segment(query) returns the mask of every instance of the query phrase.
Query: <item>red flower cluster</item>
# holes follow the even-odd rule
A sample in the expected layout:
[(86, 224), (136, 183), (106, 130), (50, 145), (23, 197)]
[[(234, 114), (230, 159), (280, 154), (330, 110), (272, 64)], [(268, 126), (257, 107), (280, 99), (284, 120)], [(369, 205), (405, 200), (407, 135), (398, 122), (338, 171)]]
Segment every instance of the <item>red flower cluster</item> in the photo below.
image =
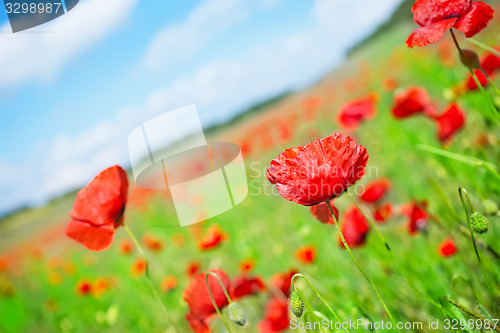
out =
[(368, 155), (365, 148), (346, 135), (336, 133), (325, 138), (317, 140), (302, 147), (290, 148), (281, 153), (276, 159), (272, 160), (267, 172), (267, 178), (271, 183), (275, 184), (280, 195), (287, 200), (304, 205), (314, 205), (331, 200), (341, 195), (347, 188), (364, 175), (364, 170), (368, 160)]
[(484, 2), (468, 0), (416, 0), (412, 8), (414, 20), (420, 27), (411, 34), (406, 41), (406, 45), (411, 48), (414, 46), (424, 46), (436, 42), (442, 38), (448, 29), (454, 28), (463, 32), (467, 38), (472, 37), (486, 27), (488, 23), (493, 17), (494, 12), (492, 8)]
[(87, 249), (95, 251), (103, 251), (110, 247), (114, 238), (114, 230), (122, 223), (125, 206), (127, 199), (128, 182), (126, 172), (119, 166), (113, 166), (101, 172), (83, 189), (78, 192), (73, 208), (70, 215), (72, 219), (66, 229), (66, 235), (78, 242), (82, 243)]

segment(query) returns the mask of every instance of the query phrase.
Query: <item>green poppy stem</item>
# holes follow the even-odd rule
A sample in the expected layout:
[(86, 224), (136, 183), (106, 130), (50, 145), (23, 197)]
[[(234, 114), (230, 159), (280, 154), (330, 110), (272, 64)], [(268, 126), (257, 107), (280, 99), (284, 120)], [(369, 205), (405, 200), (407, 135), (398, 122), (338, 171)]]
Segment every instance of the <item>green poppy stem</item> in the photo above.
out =
[[(442, 297), (451, 304), (462, 311), (463, 312), (479, 320), (483, 321), (483, 323), (487, 323), (491, 326), (493, 326), (492, 321), (480, 315), (475, 313), (469, 309), (464, 306), (457, 303), (453, 300), (446, 296)], [(494, 325), (495, 326), (490, 328), (494, 329), (496, 332), (500, 332), (500, 328), (498, 325)]]
[[(494, 105), (489, 96), (479, 81), (476, 75), (472, 69), (468, 65), (467, 67), (475, 82), (478, 87), (487, 101), (493, 112), (495, 116), (496, 117), (500, 117), (500, 113), (499, 112)], [(463, 54), (462, 50), (457, 40), (452, 28), (449, 30), (452, 36), (455, 45), (457, 49), (461, 56), (465, 58)]]
[(132, 240), (146, 264), (145, 274), (148, 285), (152, 292), (155, 298), (160, 305), (167, 319), (177, 333), (179, 331), (177, 328), (169, 314), (158, 293), (151, 280), (149, 273), (149, 263), (142, 248), (140, 244), (132, 232), (127, 225), (123, 224), (122, 225), (124, 229)]
[(499, 90), (491, 78), (488, 74), (484, 69), (480, 68), (480, 70), (482, 73), (487, 79), (490, 85), (498, 96), (500, 96), (500, 92)]
[(483, 43), (472, 38), (467, 38), (466, 41), (467, 42), (474, 45), (479, 47), (489, 52), (494, 54), (499, 57), (500, 57), (500, 52), (497, 50)]
[(218, 315), (222, 321), (229, 333), (231, 333), (231, 329), (230, 329), (228, 324), (225, 319), (222, 315), (220, 310), (216, 303), (212, 292), (208, 282), (208, 276), (211, 275), (215, 277), (218, 281), (230, 305), (232, 301), (223, 283), (216, 273), (212, 272), (207, 272), (205, 275), (206, 284), (208, 289), (210, 298), (213, 305)]
[[(470, 218), (470, 215), (474, 210), (470, 200), (470, 198), (465, 188), (461, 187), (458, 190), (466, 218), (468, 224), (475, 253), (479, 263), (481, 266), (481, 259), (478, 250), (475, 237)], [(464, 194), (467, 199), (470, 210), (470, 213), (467, 208), (466, 203), (465, 205)]]
[[(390, 311), (384, 301), (378, 289), (368, 276), (357, 260), (353, 254), (342, 233), (340, 229), (339, 225), (332, 208), (329, 202), (327, 200), (327, 204), (332, 215), (338, 233), (344, 246), (348, 252), (351, 258), (364, 277), (369, 283), (376, 294), (385, 311), (390, 319), (393, 325), (397, 328), (396, 323)], [(397, 331), (401, 332), (398, 328)]]
[[(311, 288), (315, 294), (320, 300), (328, 309), (333, 315), (338, 322), (342, 322), (338, 315), (335, 312), (329, 305), (317, 290), (305, 276), (299, 273), (297, 273), (292, 277), (291, 281), (291, 285), (292, 291), (296, 291), (295, 284), (294, 286), (295, 280), (298, 276), (299, 277), (305, 281)], [(346, 328), (345, 331), (349, 332)]]

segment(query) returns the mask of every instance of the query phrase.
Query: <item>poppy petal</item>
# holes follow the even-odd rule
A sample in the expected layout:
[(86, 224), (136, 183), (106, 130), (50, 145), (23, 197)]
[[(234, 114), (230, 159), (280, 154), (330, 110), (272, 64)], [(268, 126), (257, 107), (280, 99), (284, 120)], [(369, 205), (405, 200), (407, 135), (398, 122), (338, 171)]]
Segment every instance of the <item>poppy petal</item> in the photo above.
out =
[(432, 43), (436, 42), (442, 38), (447, 30), (453, 26), (457, 20), (457, 18), (450, 18), (426, 25), (419, 28), (414, 31), (408, 38), (406, 42), (406, 45), (411, 48), (414, 46), (425, 46)]
[(87, 249), (95, 251), (104, 251), (110, 247), (114, 238), (114, 224), (106, 224), (98, 226), (91, 223), (73, 220), (67, 225), (66, 231), (66, 235), (76, 241), (84, 245)]
[(465, 112), (454, 103), (452, 103), (444, 113), (438, 117), (436, 119), (438, 127), (438, 138), (440, 141), (444, 141), (450, 138), (452, 135), (463, 127), (466, 119)]
[[(311, 206), (310, 209), (312, 215), (318, 220), (323, 223), (328, 224), (335, 224), (335, 223), (327, 203), (324, 202), (317, 205)], [(333, 199), (330, 203), (335, 216), (335, 218), (338, 222), (339, 216), (339, 212), (337, 208), (333, 205)]]
[(414, 16), (414, 21), (421, 26), (425, 26), (451, 17), (461, 17), (469, 10), (472, 4), (472, 0), (416, 0), (412, 8), (412, 12)]
[(465, 36), (468, 38), (472, 37), (486, 27), (489, 21), (493, 18), (494, 10), (487, 4), (481, 1), (473, 2), (471, 9), (455, 23), (454, 27), (458, 30), (464, 32)]

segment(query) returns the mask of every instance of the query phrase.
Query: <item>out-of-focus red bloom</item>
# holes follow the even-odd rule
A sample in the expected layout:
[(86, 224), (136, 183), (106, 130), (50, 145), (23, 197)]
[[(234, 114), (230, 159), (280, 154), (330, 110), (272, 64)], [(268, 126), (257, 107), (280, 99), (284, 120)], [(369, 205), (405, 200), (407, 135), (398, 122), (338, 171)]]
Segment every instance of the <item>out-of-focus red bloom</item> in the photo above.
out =
[(104, 292), (110, 288), (110, 284), (109, 280), (103, 277), (99, 277), (93, 282), (92, 287), (92, 293), (97, 297), (101, 296)]
[(425, 88), (421, 87), (410, 87), (405, 90), (401, 92), (395, 94), (394, 99), (394, 103), (392, 109), (392, 113), (394, 117), (399, 118), (405, 118), (410, 116), (416, 113), (423, 112), (429, 107), (430, 103), (430, 98), (428, 93)]
[(92, 291), (92, 285), (90, 281), (85, 279), (78, 281), (75, 288), (76, 293), (83, 296), (88, 295), (90, 295)]
[(437, 123), (438, 129), (438, 139), (443, 142), (451, 138), (453, 134), (460, 130), (465, 124), (466, 116), (465, 112), (456, 104), (452, 102), (448, 107), (442, 115), (435, 117)]
[[(208, 333), (211, 331), (209, 325), (210, 317), (217, 312), (216, 311), (210, 298), (205, 278), (205, 273), (200, 273), (193, 278), (186, 287), (183, 293), (183, 298), (189, 307), (189, 311), (186, 316), (186, 320), (187, 320), (191, 329), (197, 333)], [(210, 275), (208, 277), (208, 283), (212, 292), (213, 297), (216, 304), (220, 309), (228, 304), (228, 301), (218, 280), (214, 276)], [(219, 269), (212, 270), (221, 280), (226, 290), (230, 290), (230, 281), (225, 272)]]
[(384, 197), (391, 186), (391, 182), (385, 178), (381, 178), (371, 182), (367, 184), (363, 193), (360, 197), (361, 200), (368, 203), (374, 203), (380, 200)]
[(448, 257), (452, 256), (457, 252), (457, 248), (454, 242), (451, 238), (447, 237), (438, 247), (438, 252), (440, 256), (444, 257)]
[(252, 295), (262, 291), (266, 288), (263, 280), (259, 276), (251, 277), (247, 276), (246, 274), (242, 274), (242, 275), (231, 280), (231, 292), (232, 298), (237, 299), (241, 298), (245, 296)]
[(122, 222), (127, 196), (128, 182), (126, 172), (119, 166), (113, 166), (103, 171), (99, 174), (84, 188), (78, 192), (73, 208), (70, 215), (72, 219), (66, 229), (66, 235), (78, 242), (82, 243), (87, 249), (95, 251), (103, 251), (110, 247), (114, 238), (114, 231)]
[(269, 299), (269, 300), (266, 306), (264, 318), (260, 321), (258, 327), (259, 333), (274, 333), (283, 331), (289, 328), (290, 324), (288, 314), (288, 307), (286, 298), (282, 299), (274, 296)]
[[(310, 207), (311, 214), (318, 220), (323, 223), (328, 224), (335, 224), (335, 222), (333, 218), (329, 208), (326, 202), (321, 203)], [(332, 199), (330, 202), (331, 206), (335, 216), (335, 220), (337, 220), (338, 222), (339, 217), (339, 213), (338, 209), (334, 206), (333, 201)]]
[(241, 261), (239, 266), (242, 273), (247, 273), (251, 271), (255, 268), (256, 263), (254, 259), (248, 258)]
[(311, 245), (307, 245), (300, 248), (295, 252), (295, 258), (300, 262), (304, 264), (310, 264), (314, 262), (316, 258), (316, 249), (315, 247)]
[[(482, 60), (480, 66), (488, 75), (491, 79), (500, 67), (500, 59), (497, 55), (492, 53), (488, 53)], [(479, 82), (483, 87), (487, 86), (489, 82), (487, 78), (480, 69), (475, 69), (474, 72)], [(468, 90), (475, 90), (479, 88), (476, 83), (472, 75), (469, 75), (465, 85)], [(494, 48), (498, 51), (500, 51), (500, 47)]]
[(119, 249), (120, 248), (120, 253), (127, 255), (131, 253), (133, 249), (133, 246), (132, 241), (126, 238), (125, 238), (120, 241)]
[[(351, 206), (345, 211), (340, 228), (343, 235), (349, 247), (353, 248), (361, 246), (365, 244), (367, 236), (370, 230), (369, 225), (365, 217), (361, 211), (355, 206)], [(340, 247), (345, 247), (339, 235), (338, 239)]]
[(331, 200), (340, 195), (351, 185), (363, 176), (365, 167), (369, 157), (364, 147), (358, 144), (349, 136), (336, 133), (325, 138), (317, 140), (302, 147), (290, 148), (281, 153), (276, 159), (272, 160), (266, 176), (271, 183), (275, 184), (280, 195), (287, 200), (304, 205), (314, 205)]
[(145, 273), (147, 266), (147, 262), (142, 258), (137, 258), (133, 263), (131, 269), (131, 275), (136, 278), (141, 276), (141, 275)]
[(205, 235), (202, 239), (199, 240), (198, 244), (198, 248), (201, 250), (208, 250), (213, 249), (217, 247), (224, 241), (228, 238), (228, 235), (224, 232), (222, 230), (219, 225), (213, 225), (208, 228), (208, 229)]
[(296, 271), (292, 269), (287, 272), (275, 274), (271, 279), (270, 284), (271, 286), (280, 290), (281, 290), (281, 292), (287, 296), (289, 296), (290, 292), (291, 284), (291, 278), (297, 273)]
[(186, 268), (186, 273), (188, 277), (192, 277), (196, 275), (199, 271), (201, 267), (201, 265), (200, 263), (196, 261), (193, 261), (189, 263)]
[(429, 217), (428, 213), (424, 210), (427, 206), (427, 202), (425, 201), (418, 203), (416, 201), (412, 201), (411, 203), (402, 207), (401, 212), (404, 215), (408, 217), (408, 223), (409, 233), (414, 236), (417, 232), (425, 229), (427, 225)]
[(395, 78), (391, 77), (388, 78), (383, 81), (383, 84), (385, 91), (390, 92), (394, 91), (398, 86), (398, 82)]
[(318, 110), (321, 106), (321, 101), (318, 97), (312, 96), (313, 97), (308, 97), (303, 100), (304, 107), (304, 111), (305, 119), (308, 121), (314, 121), (316, 118), (316, 114)]
[(142, 238), (142, 244), (148, 249), (152, 251), (157, 252), (161, 251), (163, 248), (163, 243), (157, 238), (151, 234), (145, 234)]
[(8, 262), (7, 258), (3, 257), (0, 257), (0, 272), (3, 271), (7, 270), (8, 266)]
[(162, 281), (161, 284), (161, 288), (162, 292), (166, 293), (176, 288), (178, 284), (178, 281), (176, 277), (171, 275), (170, 276), (166, 276)]
[(436, 42), (442, 38), (447, 30), (452, 27), (463, 32), (467, 38), (472, 37), (486, 27), (488, 23), (493, 17), (494, 12), (492, 8), (484, 2), (468, 0), (416, 0), (412, 8), (414, 20), (420, 27), (411, 34), (406, 41), (406, 45), (411, 48), (414, 46), (424, 46)]
[(337, 123), (342, 127), (348, 129), (355, 129), (363, 122), (374, 118), (376, 114), (376, 106), (377, 96), (374, 94), (372, 94), (367, 97), (356, 99), (349, 102), (341, 106), (337, 115)]
[(376, 209), (374, 213), (374, 219), (378, 222), (383, 222), (391, 217), (393, 212), (393, 207), (391, 203), (388, 202), (377, 208)]

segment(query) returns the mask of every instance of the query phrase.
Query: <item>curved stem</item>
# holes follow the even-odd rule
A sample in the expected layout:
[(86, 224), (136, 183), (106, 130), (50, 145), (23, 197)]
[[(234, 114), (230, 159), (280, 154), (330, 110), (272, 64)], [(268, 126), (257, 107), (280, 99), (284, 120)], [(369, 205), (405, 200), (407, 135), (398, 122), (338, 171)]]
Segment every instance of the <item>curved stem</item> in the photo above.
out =
[[(473, 229), (471, 224), (470, 215), (474, 210), (467, 192), (464, 187), (459, 187), (459, 191), (458, 189), (459, 194), (466, 217), (466, 218), (469, 228), (475, 253), (478, 260), (479, 264), (481, 264), (481, 259), (478, 251), (476, 242)], [(464, 194), (466, 197), (471, 211), (469, 214), (469, 211), (466, 206), (464, 198)]]
[[(378, 289), (368, 276), (357, 260), (354, 256), (341, 231), (334, 213), (332, 208), (329, 202), (327, 200), (327, 204), (332, 215), (338, 233), (344, 246), (359, 270), (371, 286), (375, 292), (379, 300), (390, 319), (396, 329), (397, 327), (395, 321), (390, 311), (384, 301)], [(397, 331), (401, 332), (398, 328)]]
[(205, 274), (205, 278), (207, 287), (211, 301), (218, 315), (222, 321), (229, 333), (231, 333), (231, 331), (228, 324), (222, 315), (219, 308), (216, 303), (214, 298), (210, 287), (208, 281), (208, 276), (211, 275), (215, 277), (218, 281), (222, 288), (225, 295), (230, 305), (232, 302), (231, 298), (230, 298), (224, 285), (220, 278), (219, 279), (218, 275), (213, 272), (208, 272)]
[(392, 253), (392, 251), (385, 238), (379, 230), (376, 225), (371, 218), (365, 212), (360, 206), (356, 199), (352, 195), (348, 193), (348, 195), (357, 208), (363, 215), (369, 223), (371, 227), (375, 230), (378, 236), (384, 244), (388, 251)]
[(149, 273), (149, 263), (142, 248), (140, 244), (130, 229), (125, 224), (121, 224), (132, 240), (146, 264), (145, 274), (148, 285), (152, 292), (155, 298), (160, 305), (167, 319), (173, 327), (176, 332), (180, 332), (179, 331), (170, 316), (158, 293), (151, 280)]
[[(291, 282), (291, 287), (294, 292), (296, 289), (294, 283), (296, 278), (299, 277), (301, 278), (309, 285), (316, 295), (321, 301), (328, 309), (333, 315), (338, 322), (342, 322), (338, 316), (334, 311), (328, 304), (313, 285), (310, 282), (305, 276), (299, 273), (297, 273), (292, 277)], [(349, 332), (346, 328), (345, 331)]]
[[(491, 321), (482, 316), (475, 313), (469, 309), (457, 303), (448, 297), (444, 295), (444, 299), (454, 306), (456, 307), (465, 313), (471, 316), (484, 322), (489, 322), (491, 325)], [(496, 325), (494, 325), (496, 326), (491, 328), (495, 330), (495, 331), (500, 332), (500, 327)]]
[[(467, 67), (475, 82), (477, 86), (481, 91), (483, 95), (487, 101), (493, 112), (496, 117), (500, 116), (499, 112), (494, 105), (489, 96), (486, 92), (482, 85), (479, 81), (474, 71), (468, 65)], [(457, 40), (452, 28), (449, 30), (452, 36), (455, 45), (457, 49), (461, 56), (465, 58), (463, 54), (462, 50)]]
[(499, 57), (500, 57), (500, 52), (497, 50), (487, 45), (472, 38), (467, 38), (466, 41), (483, 49), (486, 51), (487, 51), (494, 54)]

